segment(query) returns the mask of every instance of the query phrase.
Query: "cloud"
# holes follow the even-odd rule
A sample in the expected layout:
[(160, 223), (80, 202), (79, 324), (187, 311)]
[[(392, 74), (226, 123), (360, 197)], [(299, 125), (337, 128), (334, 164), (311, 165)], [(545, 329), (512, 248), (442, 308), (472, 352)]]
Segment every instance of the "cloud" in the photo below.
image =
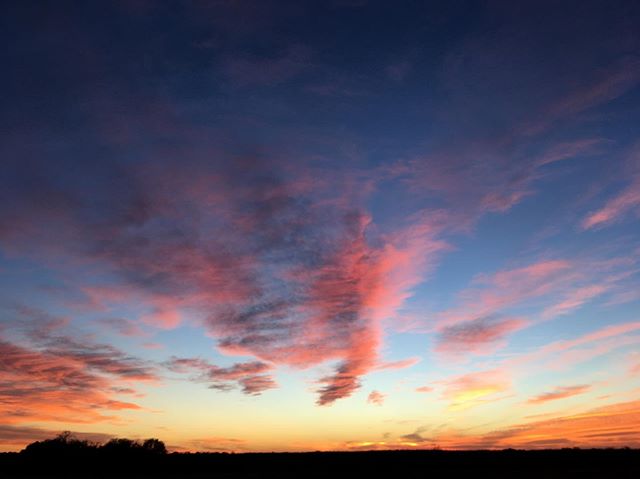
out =
[(157, 380), (155, 373), (148, 364), (121, 352), (110, 346), (87, 343), (79, 344), (68, 338), (57, 338), (43, 347), (33, 349), (6, 341), (0, 341), (0, 355), (3, 367), (0, 371), (0, 412), (7, 423), (46, 421), (66, 423), (92, 423), (114, 418), (113, 412), (126, 409), (141, 409), (137, 404), (117, 400), (107, 393), (115, 387), (121, 387), (125, 384), (134, 384), (140, 381), (152, 382)]
[(183, 358), (173, 357), (164, 364), (171, 371), (184, 374), (191, 372), (193, 381), (210, 383), (210, 388), (226, 391), (233, 387), (233, 383), (239, 385), (244, 393), (250, 395), (258, 395), (266, 390), (276, 388), (277, 384), (271, 375), (265, 374), (273, 369), (273, 365), (257, 361), (241, 363), (237, 363), (229, 367), (224, 368), (214, 365), (203, 359), (197, 358)]
[(119, 334), (123, 336), (130, 337), (135, 337), (144, 336), (145, 333), (136, 322), (122, 318), (105, 318), (97, 320), (97, 323), (106, 327), (113, 330)]
[[(102, 314), (135, 303), (142, 312), (136, 320), (157, 328), (174, 328), (188, 317), (217, 339), (219, 351), (231, 355), (248, 355), (265, 362), (302, 368), (337, 360), (336, 374), (321, 379), (319, 404), (328, 404), (357, 390), (360, 377), (376, 368), (383, 334), (381, 322), (394, 314), (434, 267), (437, 257), (449, 247), (443, 239), (443, 212), (422, 210), (391, 231), (375, 226), (364, 205), (370, 175), (345, 174), (343, 178), (252, 157), (235, 163), (189, 161), (188, 157), (179, 164), (166, 160), (132, 166), (106, 162), (99, 167), (105, 180), (89, 192), (72, 180), (63, 186), (43, 179), (40, 191), (63, 198), (57, 208), (41, 210), (31, 186), (15, 192), (14, 202), (24, 227), (1, 229), (0, 244), (41, 260), (63, 263), (70, 277), (75, 266), (89, 264), (112, 280), (76, 285), (85, 307)], [(138, 333), (132, 324), (115, 319), (102, 323), (125, 334)], [(42, 236), (32, 233), (45, 223), (50, 227), (46, 249), (40, 245)], [(17, 168), (16, 176), (29, 185), (32, 169)]]
[(391, 370), (399, 370), (409, 368), (417, 364), (421, 361), (421, 357), (413, 357), (409, 358), (395, 361), (383, 362), (379, 363), (375, 368), (376, 371)]
[(252, 395), (259, 395), (264, 391), (269, 389), (273, 389), (277, 387), (277, 383), (275, 381), (271, 376), (263, 375), (255, 375), (253, 376), (247, 376), (240, 379), (239, 378), (239, 382), (242, 386), (242, 390), (245, 394)]
[(539, 404), (562, 399), (581, 394), (591, 389), (591, 385), (576, 385), (572, 386), (566, 386), (558, 387), (551, 391), (543, 393), (528, 400), (528, 404)]
[(562, 301), (551, 306), (545, 309), (542, 313), (542, 318), (551, 318), (566, 314), (581, 306), (590, 300), (608, 291), (611, 287), (611, 285), (603, 284), (598, 284), (580, 287), (568, 292), (566, 296)]
[[(531, 263), (525, 266), (476, 276), (469, 287), (458, 293), (458, 302), (452, 307), (437, 314), (435, 326), (437, 351), (450, 355), (460, 355), (465, 353), (484, 354), (494, 351), (506, 343), (504, 339), (513, 332), (535, 324), (569, 314), (596, 298), (622, 291), (630, 287), (630, 279), (636, 272), (635, 262), (624, 257), (616, 258), (603, 259), (545, 260)], [(523, 307), (527, 310), (527, 316), (522, 316)]]
[(471, 447), (503, 448), (507, 447), (524, 448), (547, 448), (554, 441), (561, 441), (565, 446), (580, 447), (619, 447), (640, 445), (640, 438), (639, 429), (640, 423), (639, 404), (637, 400), (630, 402), (613, 404), (589, 410), (585, 412), (561, 417), (518, 425), (488, 434), (477, 441), (468, 441)]
[(479, 275), (474, 281), (474, 286), (460, 293), (461, 304), (456, 308), (445, 311), (440, 315), (440, 324), (445, 327), (456, 324), (474, 321), (478, 318), (490, 317), (503, 310), (528, 300), (532, 300), (557, 291), (562, 286), (573, 281), (576, 277), (571, 263), (566, 260), (547, 260), (535, 262), (523, 267), (507, 270), (502, 270), (490, 275)]
[(434, 389), (433, 387), (427, 386), (422, 386), (417, 388), (416, 387), (416, 392), (424, 393), (428, 393), (433, 391)]
[(540, 156), (536, 157), (535, 162), (538, 166), (542, 166), (573, 158), (582, 155), (592, 155), (598, 152), (600, 147), (607, 143), (605, 140), (600, 138), (588, 138), (575, 141), (559, 143), (544, 151)]
[(632, 183), (615, 196), (608, 201), (599, 209), (592, 212), (583, 219), (581, 225), (584, 230), (605, 226), (620, 220), (625, 215), (630, 212), (640, 213), (640, 179), (635, 179)]
[[(460, 292), (457, 306), (438, 313), (435, 329), (437, 333), (436, 350), (446, 355), (485, 354), (493, 351), (503, 345), (508, 335), (529, 325), (533, 322), (526, 318), (509, 315), (510, 309), (524, 305), (534, 305), (552, 301), (559, 294), (574, 286), (582, 277), (571, 262), (566, 260), (546, 260), (532, 263), (522, 267), (498, 271), (492, 274), (479, 275), (472, 281), (472, 286)], [(553, 309), (546, 310), (548, 317), (570, 310), (580, 304), (580, 300), (586, 301), (586, 293), (579, 297), (575, 295)], [(589, 290), (595, 297), (595, 289)]]
[(496, 318), (486, 317), (472, 320), (443, 328), (439, 334), (436, 347), (436, 351), (447, 354), (457, 355), (469, 353), (480, 353), (489, 352), (503, 340), (507, 335), (524, 327), (528, 324), (526, 320), (515, 318)]
[(429, 439), (423, 437), (420, 432), (415, 432), (413, 433), (400, 436), (403, 440), (411, 443), (420, 444), (427, 442)]
[(378, 391), (374, 390), (368, 395), (367, 400), (368, 404), (373, 404), (378, 406), (382, 406), (384, 403), (386, 396), (386, 395), (381, 393)]
[(606, 326), (591, 332), (586, 333), (572, 339), (560, 340), (540, 346), (533, 351), (515, 356), (499, 362), (500, 368), (511, 370), (517, 370), (525, 366), (530, 367), (534, 364), (543, 370), (566, 369), (585, 362), (597, 357), (622, 348), (640, 343), (640, 336), (636, 334), (630, 334), (640, 330), (640, 321)]
[(573, 116), (588, 109), (593, 108), (622, 96), (634, 87), (640, 82), (640, 58), (630, 56), (610, 65), (608, 69), (599, 72), (599, 76), (583, 79), (584, 84), (580, 87), (576, 88), (562, 99), (547, 106), (542, 116), (538, 121), (530, 123), (525, 132), (530, 135), (538, 134), (552, 126), (556, 122)]
[[(434, 444), (446, 450), (467, 450), (490, 449), (502, 450), (507, 448), (528, 449), (545, 449), (563, 447), (599, 448), (608, 447), (637, 447), (640, 443), (640, 401), (632, 401), (612, 404), (572, 414), (556, 414), (556, 417), (502, 426), (483, 432), (457, 429), (447, 426), (432, 431), (428, 438), (423, 437), (424, 428), (419, 428), (415, 432), (401, 436), (403, 440), (418, 445), (427, 443)], [(397, 449), (399, 444), (385, 443), (380, 445), (381, 449)]]

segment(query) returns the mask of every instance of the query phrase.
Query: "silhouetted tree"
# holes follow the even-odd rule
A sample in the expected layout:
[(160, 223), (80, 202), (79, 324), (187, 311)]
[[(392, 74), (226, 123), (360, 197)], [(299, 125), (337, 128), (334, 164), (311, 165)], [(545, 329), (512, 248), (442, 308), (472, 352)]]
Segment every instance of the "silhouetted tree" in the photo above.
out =
[(114, 438), (105, 443), (100, 449), (107, 452), (118, 453), (125, 453), (142, 450), (142, 446), (139, 442), (126, 438)]
[(52, 456), (64, 456), (81, 454), (96, 449), (96, 445), (85, 440), (81, 440), (77, 438), (69, 431), (65, 431), (54, 438), (41, 441), (37, 441), (26, 446), (24, 450), (25, 454), (34, 454)]
[(157, 454), (166, 454), (167, 450), (164, 442), (158, 439), (154, 438), (150, 438), (143, 441), (142, 448), (146, 451), (150, 453)]

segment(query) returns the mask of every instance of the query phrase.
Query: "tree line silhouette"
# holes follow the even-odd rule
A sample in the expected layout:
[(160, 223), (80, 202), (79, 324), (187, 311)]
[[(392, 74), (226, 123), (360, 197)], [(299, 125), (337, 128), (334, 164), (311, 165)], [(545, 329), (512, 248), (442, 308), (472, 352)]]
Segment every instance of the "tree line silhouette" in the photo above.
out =
[(431, 478), (465, 476), (544, 479), (563, 478), (640, 477), (640, 449), (587, 449), (571, 448), (548, 450), (488, 450), (466, 451), (422, 450), (280, 453), (169, 453), (161, 440), (152, 438), (140, 441), (124, 438), (115, 438), (102, 443), (82, 440), (67, 431), (54, 438), (31, 443), (19, 453), (0, 453), (0, 477), (4, 479), (19, 478), (40, 479), (64, 477), (73, 478), (133, 479), (150, 478), (256, 478), (269, 477), (305, 479), (348, 478), (373, 476), (400, 477), (406, 476)]
[(114, 438), (103, 444), (86, 440), (82, 440), (75, 437), (70, 432), (66, 431), (51, 439), (33, 442), (26, 446), (22, 453), (28, 456), (67, 456), (94, 455), (98, 454), (103, 455), (155, 456), (167, 454), (167, 449), (163, 441), (155, 438), (150, 438), (143, 441), (142, 442), (126, 438)]

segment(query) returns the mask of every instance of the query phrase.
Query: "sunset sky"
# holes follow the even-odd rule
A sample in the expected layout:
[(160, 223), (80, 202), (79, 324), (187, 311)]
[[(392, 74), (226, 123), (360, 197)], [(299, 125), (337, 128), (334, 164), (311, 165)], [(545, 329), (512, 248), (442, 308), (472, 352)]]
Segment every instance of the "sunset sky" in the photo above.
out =
[(174, 451), (275, 451), (434, 448), (445, 449), (640, 446), (640, 2), (630, 1), (240, 1), (123, 1), (4, 1), (1, 8), (0, 277), (0, 451), (14, 450), (67, 429), (92, 440), (158, 437)]

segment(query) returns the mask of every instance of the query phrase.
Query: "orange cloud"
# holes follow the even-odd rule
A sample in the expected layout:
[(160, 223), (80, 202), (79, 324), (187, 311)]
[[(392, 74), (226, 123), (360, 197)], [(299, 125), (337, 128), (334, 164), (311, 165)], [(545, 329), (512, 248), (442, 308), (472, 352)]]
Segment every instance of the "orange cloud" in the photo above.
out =
[(627, 446), (636, 447), (640, 446), (640, 400), (624, 403), (619, 403), (590, 410), (584, 413), (572, 415), (515, 426), (489, 434), (479, 439), (474, 445), (479, 446), (483, 445), (493, 448), (515, 447), (530, 448), (539, 448), (552, 447), (560, 445), (586, 447), (618, 447)]
[[(553, 418), (536, 420), (495, 429), (489, 432), (474, 434), (449, 427), (432, 431), (427, 438), (420, 433), (431, 428), (422, 426), (416, 432), (402, 436), (401, 442), (361, 442), (362, 446), (369, 443), (378, 449), (396, 449), (400, 447), (423, 447), (430, 448), (437, 446), (443, 449), (460, 450), (516, 448), (521, 449), (540, 449), (566, 447), (640, 447), (640, 400), (603, 406), (580, 413), (560, 416)], [(345, 447), (353, 446), (349, 442)]]
[(157, 380), (153, 369), (143, 362), (124, 355), (112, 347), (87, 344), (83, 346), (67, 338), (58, 338), (55, 346), (44, 349), (31, 349), (5, 341), (0, 341), (0, 355), (3, 367), (0, 371), (0, 413), (5, 423), (14, 424), (37, 421), (68, 423), (92, 423), (115, 418), (104, 413), (126, 409), (141, 409), (137, 404), (114, 399), (109, 393), (118, 394), (114, 388), (132, 382)]

